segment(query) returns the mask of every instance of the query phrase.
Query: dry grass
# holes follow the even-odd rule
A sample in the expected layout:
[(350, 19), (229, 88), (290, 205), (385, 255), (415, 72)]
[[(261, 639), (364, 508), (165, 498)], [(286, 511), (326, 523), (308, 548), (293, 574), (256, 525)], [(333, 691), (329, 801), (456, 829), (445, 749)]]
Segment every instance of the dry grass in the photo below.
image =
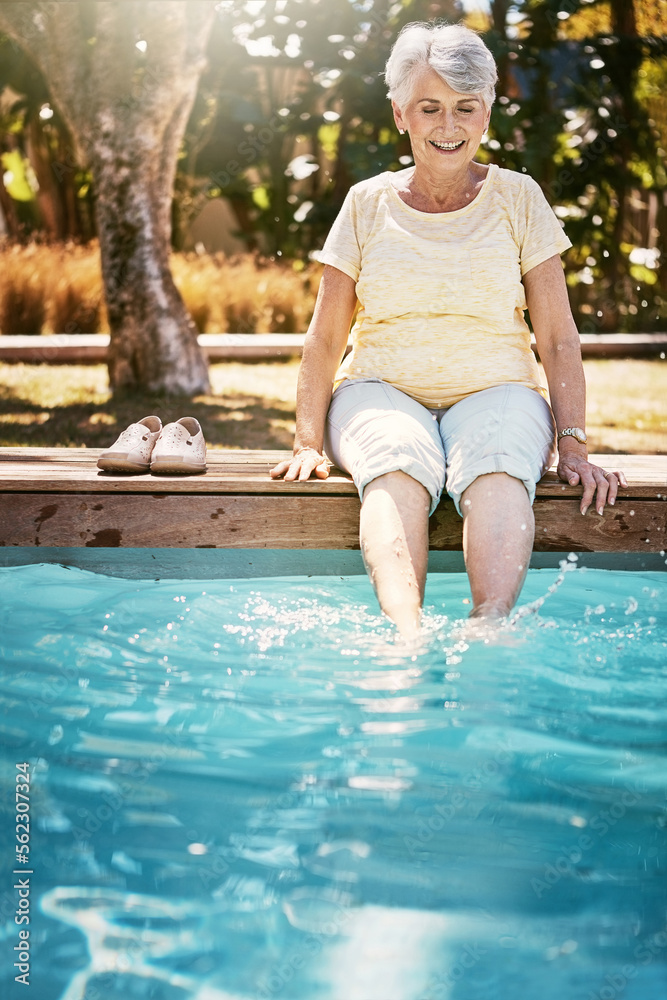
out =
[(40, 247), (44, 253), (47, 278), (45, 285), (47, 312), (46, 333), (92, 333), (108, 331), (98, 251), (82, 246)]
[(15, 246), (2, 253), (0, 263), (0, 332), (17, 335), (38, 333), (42, 331), (46, 317), (43, 262), (42, 247), (37, 246), (23, 247)]
[[(315, 264), (299, 269), (300, 265), (269, 263), (249, 254), (229, 259), (220, 254), (203, 256), (178, 254), (171, 257), (174, 279), (200, 332), (304, 332), (312, 314), (321, 267)], [(0, 248), (0, 334), (78, 333), (108, 332), (103, 294), (98, 245), (32, 245)]]
[(4, 334), (78, 333), (107, 332), (98, 252), (95, 248), (66, 244), (51, 246), (31, 244), (27, 246), (13, 246), (0, 251), (0, 331)]
[[(165, 423), (190, 413), (200, 420), (209, 446), (232, 448), (290, 448), (294, 429), (296, 381), (299, 361), (267, 364), (224, 363), (211, 366), (212, 395), (187, 398), (151, 396), (113, 397), (109, 390), (106, 366), (0, 365), (0, 446), (107, 446), (127, 424), (150, 413), (158, 413)], [(660, 361), (631, 360), (627, 361), (589, 361), (585, 363), (588, 386), (588, 426), (592, 451), (667, 454), (667, 363)]]
[(202, 258), (180, 255), (172, 259), (174, 278), (200, 332), (276, 333), (305, 331), (312, 316), (321, 267), (313, 265), (298, 271), (293, 266), (269, 264), (248, 254), (229, 259), (218, 255)]
[(588, 395), (587, 412), (587, 429), (591, 439), (591, 450), (601, 452), (667, 454), (667, 362), (663, 360), (650, 361), (642, 360), (612, 361), (591, 360), (585, 362)]

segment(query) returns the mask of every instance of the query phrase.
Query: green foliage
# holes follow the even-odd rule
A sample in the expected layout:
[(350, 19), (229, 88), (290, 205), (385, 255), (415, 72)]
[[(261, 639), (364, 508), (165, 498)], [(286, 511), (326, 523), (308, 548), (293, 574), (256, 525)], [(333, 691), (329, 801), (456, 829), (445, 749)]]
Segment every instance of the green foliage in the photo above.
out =
[[(90, 194), (90, 174), (79, 169), (73, 160), (72, 143), (67, 127), (57, 108), (51, 104), (47, 83), (34, 63), (12, 39), (0, 33), (0, 152), (4, 169), (13, 177), (13, 181), (6, 184), (7, 205), (13, 209), (10, 230), (13, 238), (26, 239), (41, 231), (43, 225), (36, 197), (36, 189), (42, 189), (43, 196), (50, 195), (57, 204), (51, 214), (57, 228), (49, 233), (50, 238), (67, 238), (93, 234), (90, 228), (86, 234), (86, 215), (93, 212)], [(41, 183), (33, 167), (33, 161), (42, 167)]]
[[(565, 259), (573, 305), (583, 330), (662, 328), (667, 320), (667, 208), (663, 199), (667, 178), (667, 37), (651, 0), (490, 0), (490, 14), (473, 19), (498, 61), (500, 80), (488, 138), (478, 159), (527, 173), (539, 181), (575, 245)], [(249, 248), (303, 262), (323, 240), (351, 184), (383, 170), (397, 170), (411, 162), (409, 140), (396, 132), (382, 74), (391, 45), (404, 23), (436, 17), (455, 22), (462, 16), (458, 0), (237, 0), (223, 0), (209, 47), (209, 61), (189, 123), (179, 167), (174, 208), (174, 244), (180, 247), (190, 222), (209, 199), (223, 194), (234, 207), (240, 234)], [(20, 151), (26, 152), (25, 130), (48, 99), (48, 89), (38, 72), (14, 44), (0, 40), (0, 92), (9, 85), (21, 96), (2, 123)], [(659, 231), (657, 246), (646, 221), (649, 196), (659, 208), (653, 224)], [(56, 143), (59, 118), (40, 126), (50, 143)], [(78, 174), (80, 186), (90, 179)]]
[[(517, 0), (515, 7), (515, 37), (490, 31), (487, 40), (498, 61), (504, 89), (493, 112), (490, 145), (497, 163), (535, 176), (563, 221), (574, 246), (566, 258), (573, 303), (580, 311), (580, 328), (586, 331), (661, 328), (667, 316), (656, 269), (631, 263), (630, 255), (635, 248), (648, 246), (648, 225), (635, 232), (636, 243), (622, 243), (636, 223), (629, 218), (635, 188), (655, 191), (661, 199), (665, 184), (665, 152), (649, 110), (667, 74), (667, 39), (629, 31), (644, 0), (617, 0), (609, 6), (584, 0)], [(662, 232), (662, 265), (664, 274), (665, 246)]]
[[(493, 0), (485, 37), (498, 62), (500, 80), (487, 143), (479, 158), (535, 176), (562, 219), (575, 246), (566, 259), (574, 304), (586, 329), (654, 328), (665, 323), (657, 268), (633, 263), (620, 246), (628, 228), (628, 206), (633, 188), (661, 191), (665, 184), (665, 155), (650, 110), (663, 96), (667, 62), (664, 37), (629, 33), (627, 8), (641, 5), (645, 0), (616, 0), (610, 5), (587, 0)], [(461, 15), (456, 5), (410, 0), (392, 4), (389, 0), (287, 0), (253, 5), (253, 14), (242, 0), (230, 0), (223, 7), (211, 50), (211, 67), (224, 66), (225, 83), (218, 82), (218, 117), (199, 162), (213, 180), (208, 194), (223, 193), (237, 206), (250, 246), (257, 236), (268, 252), (304, 259), (323, 240), (351, 184), (386, 169), (396, 170), (411, 162), (409, 143), (396, 132), (381, 73), (391, 46), (403, 23), (438, 16), (455, 22)], [(311, 170), (290, 170), (291, 157), (310, 158)], [(625, 5), (621, 25), (609, 21)], [(628, 312), (634, 301), (648, 303)]]
[[(400, 157), (409, 155), (409, 146), (396, 132), (381, 72), (394, 39), (402, 24), (431, 17), (433, 4), (424, 0), (363, 0), (286, 0), (249, 5), (239, 0), (222, 3), (210, 47), (210, 67), (200, 87), (200, 100), (191, 119), (188, 141), (194, 146), (203, 128), (203, 94), (215, 97), (218, 109), (206, 143), (197, 156), (197, 174), (209, 176), (208, 196), (226, 195), (237, 210), (241, 229), (251, 248), (258, 234), (267, 253), (304, 259), (323, 240), (351, 184), (382, 170), (400, 168)], [(439, 5), (441, 15), (457, 20), (461, 14), (454, 0)], [(269, 193), (270, 205), (259, 204), (252, 191), (258, 187)]]

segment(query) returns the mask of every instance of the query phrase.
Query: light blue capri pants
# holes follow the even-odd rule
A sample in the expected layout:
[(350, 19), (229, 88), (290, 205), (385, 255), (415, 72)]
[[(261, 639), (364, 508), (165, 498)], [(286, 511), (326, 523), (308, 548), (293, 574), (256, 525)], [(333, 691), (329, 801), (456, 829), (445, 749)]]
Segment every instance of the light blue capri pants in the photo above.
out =
[(551, 409), (540, 393), (518, 383), (508, 383), (474, 393), (446, 409), (429, 409), (388, 383), (376, 378), (345, 380), (333, 393), (328, 413), (325, 435), (325, 451), (334, 464), (351, 475), (361, 498), (368, 483), (387, 472), (403, 471), (422, 484), (431, 496), (430, 514), (437, 508), (444, 485), (460, 513), (461, 495), (476, 478), (485, 474), (503, 472), (522, 481), (533, 503), (537, 482), (554, 461), (556, 453), (556, 429)]

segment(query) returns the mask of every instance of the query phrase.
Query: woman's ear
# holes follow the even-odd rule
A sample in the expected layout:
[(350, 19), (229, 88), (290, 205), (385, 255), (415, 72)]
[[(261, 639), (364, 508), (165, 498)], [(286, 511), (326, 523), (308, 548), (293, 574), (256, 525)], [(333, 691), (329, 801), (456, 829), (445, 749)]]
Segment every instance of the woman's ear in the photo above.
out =
[(403, 135), (406, 130), (406, 126), (401, 113), (400, 109), (396, 103), (396, 102), (392, 100), (392, 109), (395, 123), (399, 132)]

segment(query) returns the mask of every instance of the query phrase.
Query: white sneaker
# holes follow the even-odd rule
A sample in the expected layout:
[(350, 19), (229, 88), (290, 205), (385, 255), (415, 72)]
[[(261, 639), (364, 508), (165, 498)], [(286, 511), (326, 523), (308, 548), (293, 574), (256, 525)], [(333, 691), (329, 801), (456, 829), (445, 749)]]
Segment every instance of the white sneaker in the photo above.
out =
[(119, 472), (147, 472), (150, 467), (152, 452), (162, 430), (162, 424), (159, 417), (152, 415), (144, 418), (140, 421), (129, 425), (119, 436), (112, 446), (101, 454), (97, 463), (98, 468), (104, 471)]
[(153, 450), (150, 467), (152, 473), (193, 474), (206, 472), (206, 445), (199, 422), (193, 417), (184, 417), (176, 422), (168, 424), (164, 427)]

